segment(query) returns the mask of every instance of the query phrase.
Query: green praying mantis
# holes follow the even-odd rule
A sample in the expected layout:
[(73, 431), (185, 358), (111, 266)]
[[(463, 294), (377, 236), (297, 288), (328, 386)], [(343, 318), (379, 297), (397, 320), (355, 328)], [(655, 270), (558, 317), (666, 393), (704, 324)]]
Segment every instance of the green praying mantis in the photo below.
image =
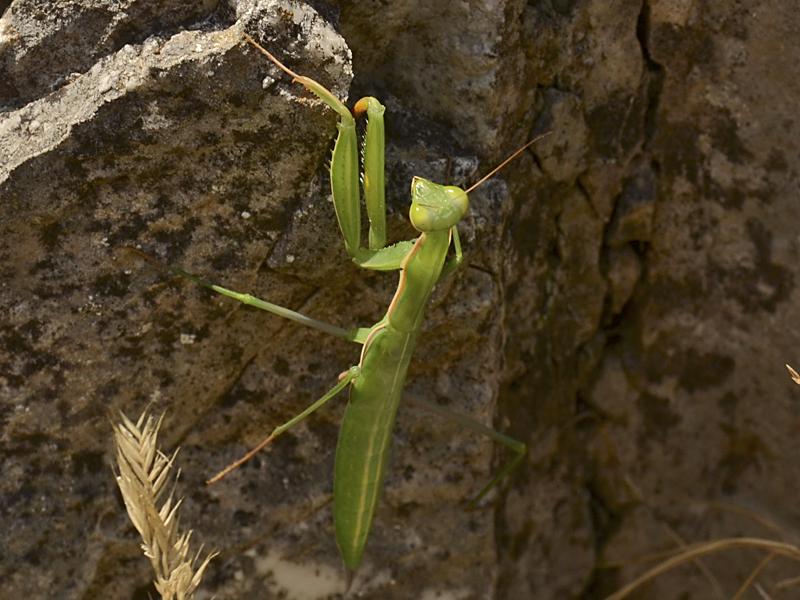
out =
[[(467, 190), (414, 177), (411, 183), (410, 221), (419, 234), (418, 238), (386, 246), (384, 178), (384, 106), (374, 97), (361, 98), (351, 111), (331, 92), (313, 79), (295, 73), (245, 33), (243, 37), (282, 70), (338, 113), (338, 132), (329, 169), (334, 207), (347, 253), (360, 268), (385, 271), (400, 270), (398, 287), (384, 316), (374, 326), (345, 330), (249, 295), (221, 287), (176, 267), (172, 270), (237, 301), (361, 345), (360, 361), (341, 374), (336, 385), (302, 412), (273, 430), (262, 442), (207, 482), (216, 482), (349, 387), (350, 396), (340, 429), (335, 459), (333, 509), (336, 541), (348, 573), (352, 574), (360, 565), (383, 484), (394, 423), (410, 363), (422, 325), (426, 304), (437, 282), (461, 265), (463, 258), (457, 225), (468, 214), (468, 194), (540, 138), (531, 140)], [(469, 429), (487, 435), (516, 454), (471, 502), (476, 503), (523, 459), (528, 450), (525, 444), (461, 415), (449, 415)], [(360, 171), (355, 117), (367, 115), (363, 152), (363, 192), (369, 224), (368, 247), (361, 245)], [(449, 411), (435, 404), (421, 403), (428, 409), (443, 415)], [(454, 256), (447, 258), (452, 245)]]

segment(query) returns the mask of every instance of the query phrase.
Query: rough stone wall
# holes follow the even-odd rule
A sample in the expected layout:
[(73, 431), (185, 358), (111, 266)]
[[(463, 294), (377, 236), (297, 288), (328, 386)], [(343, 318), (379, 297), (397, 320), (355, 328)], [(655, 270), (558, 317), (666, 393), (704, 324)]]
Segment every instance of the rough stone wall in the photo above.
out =
[[(168, 21), (184, 4), (91, 2), (60, 5), (55, 14), (34, 2), (14, 2), (3, 16), (0, 61), (8, 97), (0, 121), (0, 180), (2, 289), (3, 528), (2, 597), (145, 598), (151, 577), (113, 485), (109, 420), (120, 408), (133, 417), (146, 406), (165, 412), (164, 448), (181, 445), (185, 522), (207, 546), (223, 552), (203, 590), (220, 598), (297, 596), (306, 585), (324, 597), (345, 586), (330, 516), (331, 472), (342, 403), (333, 404), (286, 436), (269, 452), (216, 487), (206, 488), (202, 481), (331, 387), (339, 373), (358, 360), (359, 348), (215, 296), (142, 260), (137, 249), (166, 264), (179, 264), (227, 286), (253, 292), (339, 326), (368, 325), (382, 317), (397, 282), (396, 274), (360, 272), (345, 256), (328, 196), (325, 163), (335, 129), (335, 116), (241, 40), (243, 29), (258, 37), (301, 73), (309, 73), (346, 99), (352, 75), (350, 50), (331, 24), (308, 5), (292, 2), (222, 4)], [(393, 463), (363, 569), (354, 585), (365, 594), (407, 596), (417, 589), (484, 595), (490, 593), (496, 561), (491, 510), (468, 514), (459, 507), (490, 475), (492, 443), (404, 407), (399, 416)], [(473, 216), (463, 229), (464, 243), (487, 242), (470, 256), (473, 266), (445, 282), (435, 294), (408, 388), (408, 396), (445, 400), (488, 423), (502, 374), (501, 292), (502, 216), (512, 205), (499, 179), (473, 196)], [(390, 155), (391, 237), (413, 237), (407, 218), (410, 175), (462, 182), (476, 174), (477, 157), (457, 152), (441, 124), (419, 119), (393, 99), (390, 113), (408, 121), (407, 143), (393, 143)], [(54, 54), (40, 43), (72, 48), (78, 20), (86, 49)], [(48, 76), (31, 73), (47, 55)], [(162, 20), (133, 16), (134, 9)]]
[[(388, 107), (389, 230), (395, 239), (413, 236), (405, 216), (410, 175), (466, 183), (536, 133), (553, 132), (470, 199), (472, 215), (462, 226), (468, 266), (437, 289), (409, 380), (408, 395), (446, 403), (528, 441), (531, 454), (510, 488), (481, 512), (465, 513), (457, 506), (489, 476), (492, 445), (411, 409), (401, 408), (387, 488), (354, 590), (366, 598), (406, 598), (439, 593), (455, 598), (602, 598), (643, 570), (640, 558), (706, 539), (744, 535), (794, 540), (794, 439), (800, 410), (783, 367), (796, 347), (797, 177), (797, 16), (785, 2), (713, 3), (703, 0), (392, 2), (175, 2), (83, 0), (56, 4), (14, 0), (0, 18), (0, 386), (3, 465), (0, 588), (2, 597), (144, 598), (150, 575), (112, 484), (109, 411), (166, 410), (164, 446), (182, 445), (184, 521), (207, 546), (221, 550), (203, 589), (207, 597), (328, 597), (343, 587), (327, 503), (340, 407), (330, 405), (222, 485), (206, 489), (201, 481), (329, 388), (338, 373), (358, 359), (358, 349), (218, 297), (144, 263), (131, 248), (339, 325), (367, 324), (381, 317), (396, 277), (360, 271), (348, 263), (335, 226), (323, 165), (336, 118), (239, 40), (245, 29), (278, 52), (296, 71), (317, 78), (341, 96), (378, 95)], [(643, 598), (729, 598), (761, 558), (758, 553), (736, 550), (663, 576), (639, 595)], [(756, 579), (774, 598), (793, 597), (776, 584), (797, 569), (776, 559)]]
[[(796, 359), (798, 237), (796, 108), (799, 90), (791, 69), (798, 52), (790, 46), (800, 23), (784, 3), (643, 2), (534, 3), (525, 12), (533, 76), (542, 86), (540, 99), (555, 131), (552, 155), (539, 161), (545, 176), (536, 204), (512, 187), (519, 211), (510, 220), (513, 253), (507, 297), (508, 364), (512, 377), (500, 400), (516, 434), (528, 430), (533, 451), (526, 483), (508, 494), (498, 520), (498, 546), (502, 555), (497, 597), (604, 597), (655, 562), (641, 560), (679, 549), (682, 544), (745, 535), (796, 542), (797, 511), (792, 500), (798, 474), (794, 440), (798, 419), (797, 394), (782, 365)], [(641, 598), (731, 598), (764, 554), (735, 549), (684, 567), (641, 591)], [(755, 580), (770, 597), (794, 597), (796, 589), (781, 589), (777, 582), (798, 572), (795, 564), (773, 560)]]

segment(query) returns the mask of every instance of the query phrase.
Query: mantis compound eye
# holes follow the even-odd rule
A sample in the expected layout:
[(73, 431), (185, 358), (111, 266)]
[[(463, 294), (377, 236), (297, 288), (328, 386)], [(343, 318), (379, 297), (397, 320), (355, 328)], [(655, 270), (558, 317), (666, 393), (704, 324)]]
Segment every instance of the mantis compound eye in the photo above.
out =
[(458, 220), (460, 221), (466, 214), (468, 212), (469, 204), (468, 196), (466, 192), (457, 186), (445, 186), (444, 191), (448, 198), (453, 211), (459, 215)]

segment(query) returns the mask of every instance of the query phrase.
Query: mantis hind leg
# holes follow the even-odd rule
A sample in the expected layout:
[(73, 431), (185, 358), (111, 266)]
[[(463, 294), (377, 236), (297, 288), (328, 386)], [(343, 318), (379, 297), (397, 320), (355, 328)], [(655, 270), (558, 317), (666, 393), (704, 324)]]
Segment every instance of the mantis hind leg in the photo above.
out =
[(467, 509), (472, 509), (497, 485), (511, 473), (520, 464), (527, 454), (528, 449), (526, 444), (499, 432), (471, 418), (434, 403), (429, 402), (415, 397), (411, 402), (441, 417), (449, 419), (466, 428), (476, 433), (482, 434), (503, 445), (515, 454), (481, 490), (467, 504)]
[(207, 484), (215, 483), (252, 458), (280, 435), (305, 419), (341, 392), (355, 379), (360, 375), (361, 369), (357, 366), (353, 366), (341, 375), (337, 384), (316, 401), (300, 413), (288, 421), (278, 426), (263, 440), (240, 458), (227, 466), (207, 481)]

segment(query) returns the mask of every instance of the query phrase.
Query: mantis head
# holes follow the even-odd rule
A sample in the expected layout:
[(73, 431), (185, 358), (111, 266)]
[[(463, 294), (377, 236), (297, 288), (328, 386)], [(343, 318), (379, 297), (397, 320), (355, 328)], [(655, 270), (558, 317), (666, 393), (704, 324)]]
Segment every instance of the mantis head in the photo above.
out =
[(457, 186), (446, 186), (437, 184), (420, 177), (414, 177), (411, 184), (411, 206), (409, 215), (412, 224), (419, 232), (426, 232), (446, 230), (457, 224), (466, 214), (468, 210), (468, 197), (466, 192)]
[(411, 191), (412, 203), (410, 211), (410, 219), (414, 227), (419, 231), (424, 232), (444, 230), (454, 226), (466, 215), (468, 208), (468, 194), (492, 177), (534, 143), (552, 133), (547, 132), (527, 142), (466, 190), (453, 186), (440, 185), (419, 177), (414, 177), (411, 184)]

